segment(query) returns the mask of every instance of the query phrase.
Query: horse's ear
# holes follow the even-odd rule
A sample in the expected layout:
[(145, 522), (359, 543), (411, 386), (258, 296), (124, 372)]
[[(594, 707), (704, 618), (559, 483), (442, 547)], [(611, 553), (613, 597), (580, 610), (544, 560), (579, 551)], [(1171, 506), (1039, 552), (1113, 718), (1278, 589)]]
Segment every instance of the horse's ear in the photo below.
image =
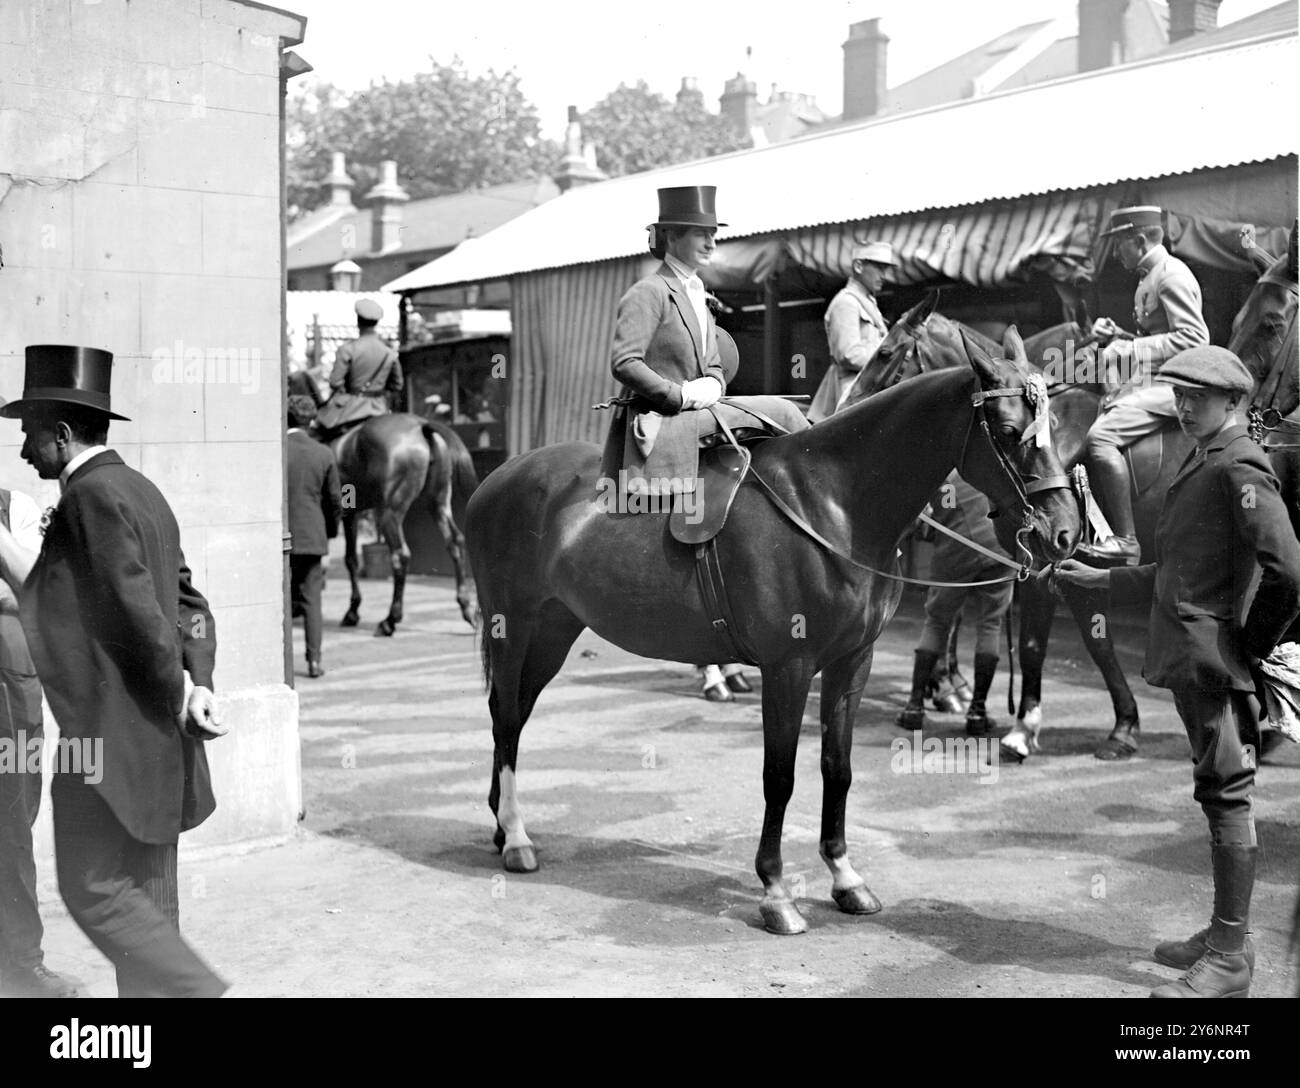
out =
[(984, 386), (995, 387), (999, 385), (999, 378), (995, 362), (991, 356), (971, 337), (963, 326), (959, 326), (959, 331), (968, 360)]
[(934, 311), (938, 301), (938, 290), (930, 290), (925, 297), (906, 312), (903, 319), (907, 326), (914, 329), (922, 326)]
[(1008, 326), (1004, 333), (1003, 342), (1004, 354), (1023, 366), (1029, 366), (1023, 341), (1019, 334), (1016, 326), (1013, 324)]

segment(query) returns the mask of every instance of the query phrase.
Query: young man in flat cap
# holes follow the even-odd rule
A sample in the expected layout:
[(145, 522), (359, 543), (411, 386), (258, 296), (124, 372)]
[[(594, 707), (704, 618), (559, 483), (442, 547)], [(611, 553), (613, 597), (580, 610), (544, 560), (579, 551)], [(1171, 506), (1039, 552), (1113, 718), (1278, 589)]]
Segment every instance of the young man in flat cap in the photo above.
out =
[(814, 423), (826, 419), (840, 407), (861, 371), (870, 364), (889, 329), (875, 300), (888, 271), (897, 265), (890, 243), (873, 241), (853, 249), (851, 275), (846, 285), (832, 299), (824, 318), (829, 349), (832, 361), (812, 402), (807, 418)]
[(1115, 534), (1108, 541), (1080, 548), (1078, 553), (1104, 564), (1137, 564), (1141, 559), (1133, 512), (1130, 475), (1124, 451), (1145, 436), (1171, 425), (1176, 416), (1171, 385), (1152, 382), (1164, 363), (1179, 352), (1210, 343), (1203, 315), (1201, 290), (1192, 270), (1163, 246), (1162, 210), (1154, 205), (1115, 210), (1103, 235), (1112, 237), (1123, 268), (1139, 273), (1134, 310), (1137, 336), (1129, 339), (1109, 317), (1096, 320), (1092, 333), (1105, 343), (1097, 359), (1099, 375), (1116, 374), (1101, 414), (1088, 433), (1085, 449), (1091, 484)]
[[(1247, 996), (1255, 957), (1247, 938), (1248, 914), (1255, 876), (1256, 838), (1251, 799), (1260, 733), (1250, 695), (1255, 689), (1251, 668), (1270, 653), (1300, 612), (1300, 548), (1266, 454), (1250, 438), (1238, 414), (1253, 385), (1252, 376), (1236, 355), (1222, 348), (1207, 346), (1184, 351), (1166, 362), (1156, 380), (1172, 389), (1180, 426), (1196, 443), (1170, 487), (1157, 525), (1154, 563), (1100, 571), (1069, 559), (1055, 577), (1081, 588), (1109, 591), (1111, 603), (1152, 602), (1143, 676), (1154, 686), (1170, 689), (1190, 742), (1194, 768), (1194, 795), (1209, 821), (1215, 904), (1210, 925), (1186, 940), (1163, 942), (1154, 951), (1158, 962), (1187, 969), (1183, 978), (1154, 990), (1152, 997)], [(1249, 592), (1258, 573), (1258, 589)]]
[[(110, 409), (112, 354), (93, 348), (46, 345), (26, 348), (25, 396), (0, 408), (0, 416), (23, 420), (23, 457), (43, 479), (58, 480), (62, 494), (34, 563), (9, 548), (3, 550), (6, 580), (21, 586), (21, 617), (36, 668), (63, 736), (93, 748), (95, 775), (59, 767), (52, 786), (56, 864), (61, 894), (75, 922), (116, 967), (119, 996), (219, 996), (227, 988), (180, 936), (176, 846), (180, 833), (200, 824), (215, 808), (203, 741), (223, 734), (212, 689), (216, 631), (206, 600), (192, 584), (172, 510), (155, 486), (105, 445), (110, 420), (126, 420)], [(187, 694), (186, 672), (195, 684)]]
[(331, 398), (319, 411), (316, 422), (318, 432), (324, 441), (336, 437), (343, 427), (391, 411), (389, 396), (401, 393), (404, 387), (404, 378), (397, 352), (378, 336), (378, 325), (383, 316), (382, 307), (372, 299), (360, 299), (355, 305), (359, 335), (338, 348), (330, 376)]

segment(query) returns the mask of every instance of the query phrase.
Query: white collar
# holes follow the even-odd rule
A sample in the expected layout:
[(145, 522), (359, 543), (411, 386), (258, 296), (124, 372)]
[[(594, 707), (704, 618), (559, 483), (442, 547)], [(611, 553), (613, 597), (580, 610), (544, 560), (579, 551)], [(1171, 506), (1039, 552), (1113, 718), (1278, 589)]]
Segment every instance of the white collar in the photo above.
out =
[(107, 451), (108, 447), (104, 445), (95, 445), (84, 450), (70, 461), (61, 472), (59, 477), (60, 491), (66, 488), (68, 480), (75, 471), (91, 458)]
[(693, 280), (699, 281), (702, 286), (702, 281), (697, 273), (689, 268), (670, 254), (665, 254), (665, 262), (674, 273), (684, 284), (689, 283)]

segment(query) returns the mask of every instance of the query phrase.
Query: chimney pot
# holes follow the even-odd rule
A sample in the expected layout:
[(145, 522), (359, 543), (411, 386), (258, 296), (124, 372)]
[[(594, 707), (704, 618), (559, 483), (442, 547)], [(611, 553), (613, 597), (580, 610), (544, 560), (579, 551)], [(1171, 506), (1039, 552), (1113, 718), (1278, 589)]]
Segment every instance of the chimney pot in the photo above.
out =
[(331, 205), (351, 207), (352, 203), (352, 191), (355, 184), (347, 173), (344, 152), (334, 151), (332, 155), (332, 167), (330, 176), (326, 183), (329, 193)]
[(1169, 41), (1172, 43), (1199, 33), (1203, 33), (1217, 28), (1218, 9), (1222, 0), (1169, 0)]
[(721, 115), (730, 121), (734, 129), (742, 136), (750, 133), (756, 122), (758, 101), (756, 83), (748, 79), (740, 72), (735, 77), (726, 81), (723, 94), (719, 99)]
[(384, 252), (400, 247), (401, 204), (409, 200), (409, 196), (397, 181), (397, 165), (395, 160), (386, 160), (381, 163), (380, 182), (365, 195), (365, 201), (372, 206), (372, 251)]
[(880, 19), (874, 18), (850, 25), (848, 39), (843, 43), (844, 57), (844, 120), (868, 118), (880, 112), (885, 106), (887, 94), (887, 50), (889, 39), (880, 29)]

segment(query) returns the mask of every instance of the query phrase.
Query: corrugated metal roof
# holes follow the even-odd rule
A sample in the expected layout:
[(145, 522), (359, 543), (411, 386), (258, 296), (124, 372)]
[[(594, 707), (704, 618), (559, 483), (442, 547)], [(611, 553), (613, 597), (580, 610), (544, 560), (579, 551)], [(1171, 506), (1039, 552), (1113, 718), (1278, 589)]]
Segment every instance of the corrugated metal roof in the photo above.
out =
[(384, 286), (401, 291), (504, 278), (515, 274), (645, 253), (645, 224), (654, 218), (658, 186), (717, 184), (719, 214), (730, 226), (718, 232), (720, 240), (1063, 190), (1071, 190), (1271, 159), (1300, 151), (1300, 132), (1280, 118), (1297, 95), (1298, 41), (1291, 35), (1230, 48), (1153, 60), (988, 96), (930, 110), (832, 129), (772, 146), (584, 186), (568, 192)]

